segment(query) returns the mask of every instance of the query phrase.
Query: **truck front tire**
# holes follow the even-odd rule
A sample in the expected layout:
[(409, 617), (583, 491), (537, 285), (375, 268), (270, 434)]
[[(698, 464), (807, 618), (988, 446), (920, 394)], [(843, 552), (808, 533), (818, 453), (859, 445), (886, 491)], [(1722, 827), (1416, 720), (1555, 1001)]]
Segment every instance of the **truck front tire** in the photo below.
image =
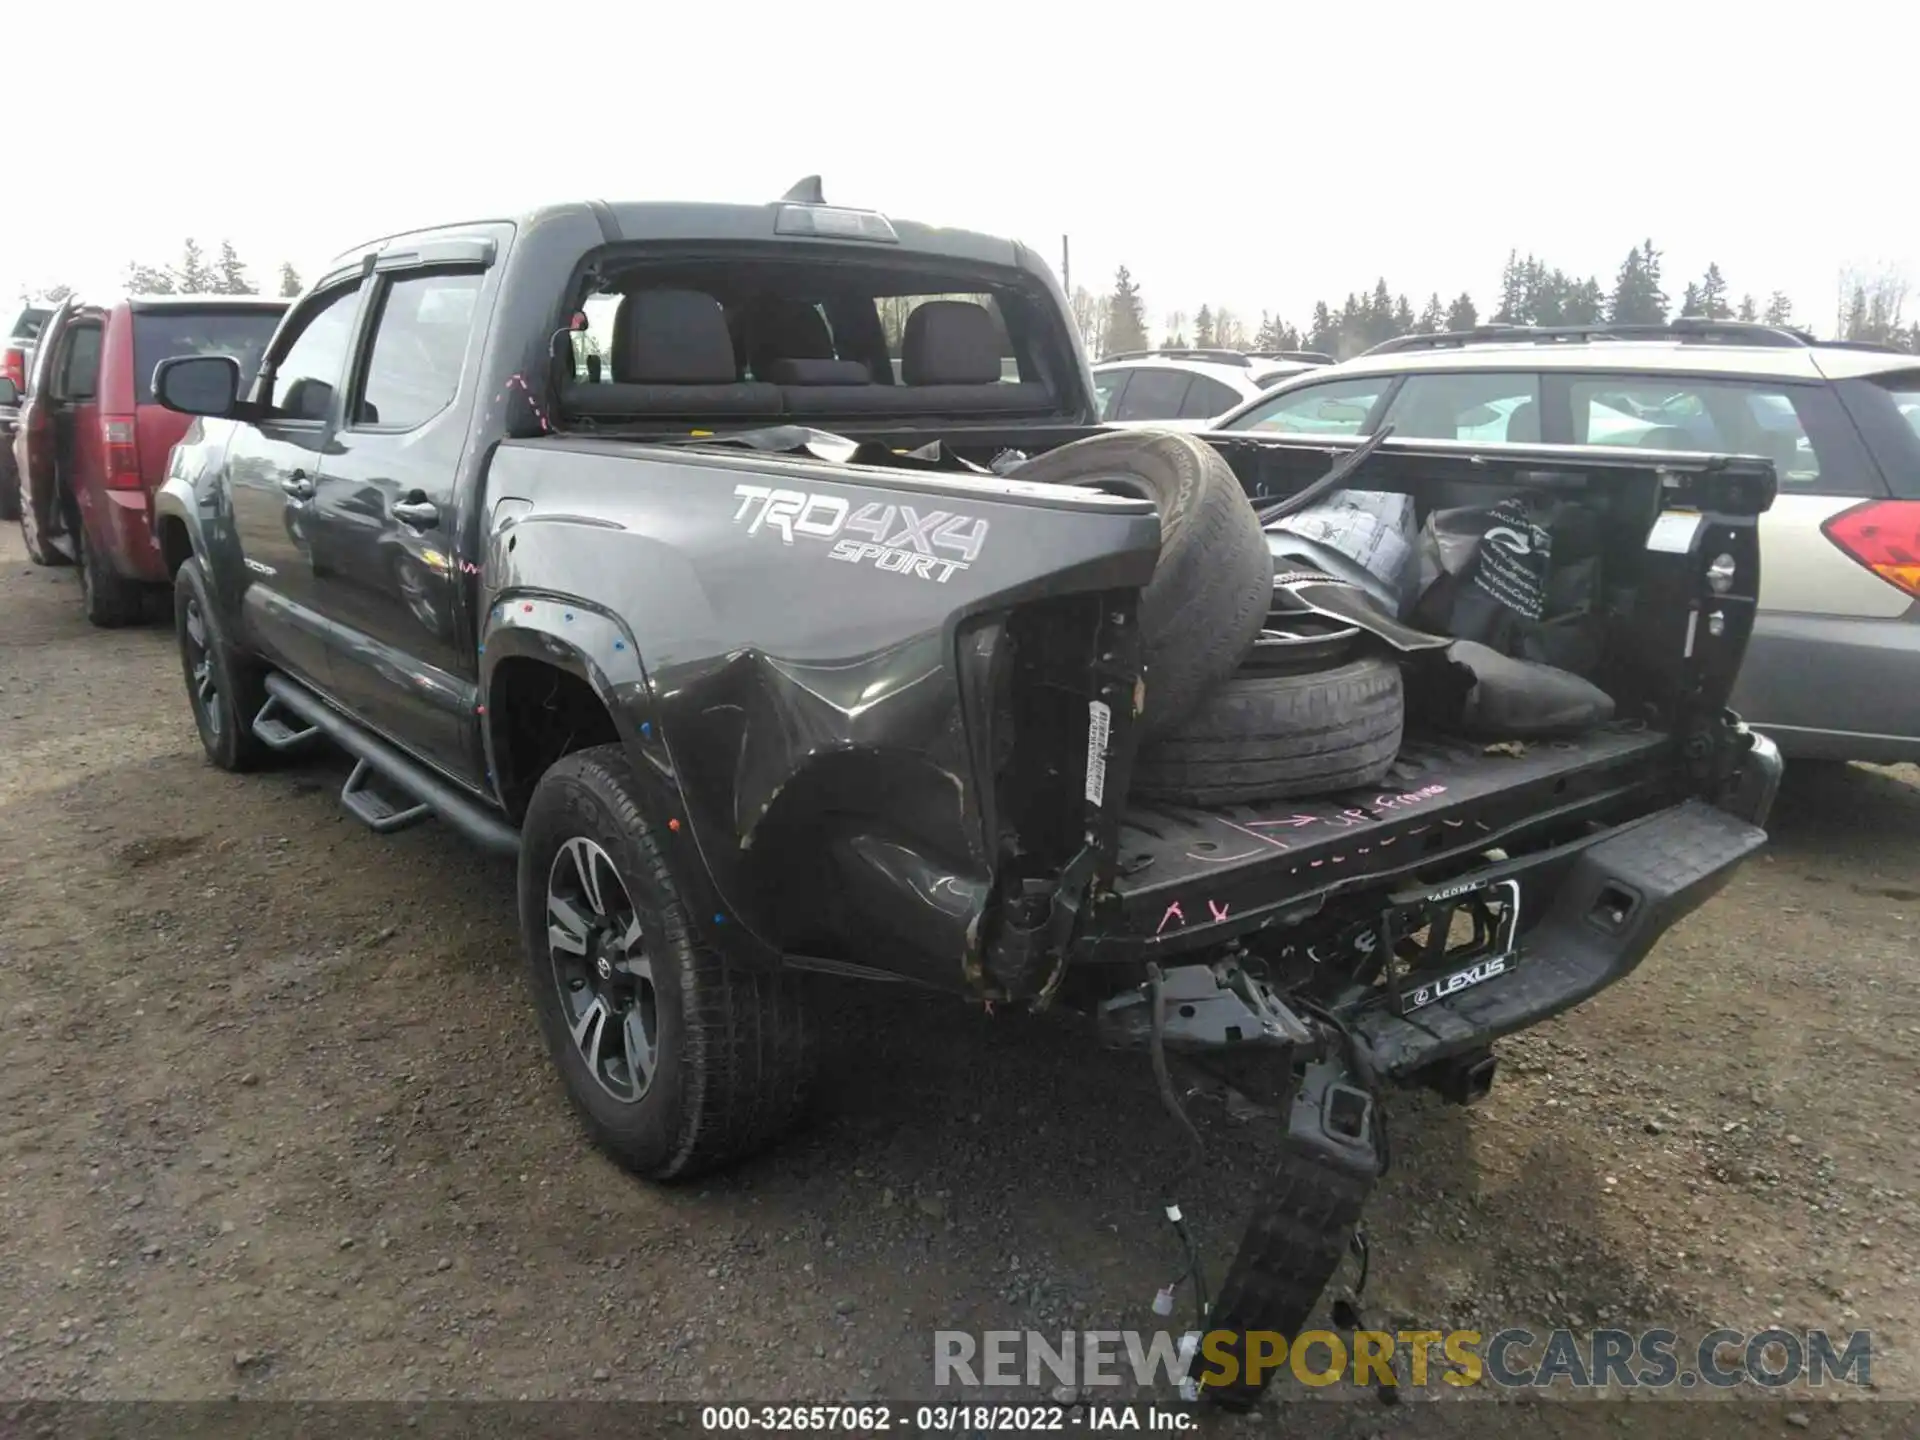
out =
[(737, 969), (703, 944), (677, 890), (663, 846), (637, 804), (638, 785), (622, 746), (612, 743), (572, 753), (545, 772), (523, 822), (519, 870), (519, 902), (528, 980), (539, 1023), (570, 1098), (595, 1143), (625, 1167), (654, 1180), (686, 1178), (760, 1150), (792, 1126), (804, 1103), (811, 1045), (797, 980), (793, 975)]
[(175, 631), (193, 715), (207, 758), (217, 767), (232, 773), (256, 768), (270, 752), (251, 728), (266, 699), (261, 671), (234, 653), (221, 629), (206, 573), (199, 556), (191, 556), (177, 569), (174, 586)]

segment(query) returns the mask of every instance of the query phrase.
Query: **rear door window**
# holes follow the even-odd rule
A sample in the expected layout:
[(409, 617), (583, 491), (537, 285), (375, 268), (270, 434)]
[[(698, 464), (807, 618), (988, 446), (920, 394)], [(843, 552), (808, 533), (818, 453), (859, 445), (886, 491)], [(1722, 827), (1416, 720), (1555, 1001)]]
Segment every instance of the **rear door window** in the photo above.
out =
[(103, 327), (97, 322), (85, 321), (72, 326), (63, 338), (59, 369), (54, 388), (56, 398), (67, 401), (84, 401), (96, 398), (102, 345)]
[(1236, 418), (1228, 429), (1307, 434), (1359, 435), (1380, 400), (1393, 383), (1393, 376), (1381, 375), (1338, 380), (1292, 389), (1273, 397)]
[(1774, 382), (1634, 375), (1615, 377), (1572, 377), (1569, 390), (1574, 442), (1679, 451), (1757, 455), (1773, 460), (1781, 493), (1872, 495), (1880, 488), (1828, 386), (1794, 385)]
[(1242, 398), (1227, 386), (1204, 376), (1193, 375), (1180, 412), (1180, 418), (1209, 419), (1233, 408)]
[(355, 410), (354, 424), (402, 429), (414, 428), (446, 408), (457, 394), (475, 303), (483, 277), (479, 271), (408, 274), (387, 284), (375, 325), (365, 378)]
[(242, 393), (254, 380), (282, 312), (254, 307), (206, 308), (169, 308), (138, 311), (133, 316), (136, 404), (153, 404), (152, 378), (159, 361), (175, 357), (226, 355), (236, 360), (241, 370)]
[(1145, 420), (1174, 418), (1179, 416), (1191, 376), (1186, 372), (1170, 368), (1142, 367), (1135, 372), (1116, 410), (1115, 418), (1121, 420)]
[(1381, 423), (1392, 425), (1395, 437), (1486, 442), (1537, 443), (1541, 438), (1538, 378), (1535, 374), (1432, 372), (1409, 375), (1393, 399)]

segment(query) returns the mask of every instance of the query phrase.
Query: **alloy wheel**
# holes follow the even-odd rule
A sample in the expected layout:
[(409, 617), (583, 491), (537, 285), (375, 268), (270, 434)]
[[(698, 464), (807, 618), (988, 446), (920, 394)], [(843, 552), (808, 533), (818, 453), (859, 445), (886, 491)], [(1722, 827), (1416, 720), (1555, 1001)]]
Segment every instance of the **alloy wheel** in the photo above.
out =
[(197, 598), (188, 598), (185, 619), (187, 662), (191, 679), (191, 693), (194, 706), (210, 735), (218, 737), (222, 728), (217, 672), (214, 668), (205, 618)]
[(548, 946), (553, 978), (574, 1044), (593, 1079), (617, 1101), (635, 1104), (648, 1092), (659, 1062), (659, 1002), (641, 918), (627, 887), (606, 851), (592, 840), (575, 836), (561, 846), (550, 868), (546, 898)]

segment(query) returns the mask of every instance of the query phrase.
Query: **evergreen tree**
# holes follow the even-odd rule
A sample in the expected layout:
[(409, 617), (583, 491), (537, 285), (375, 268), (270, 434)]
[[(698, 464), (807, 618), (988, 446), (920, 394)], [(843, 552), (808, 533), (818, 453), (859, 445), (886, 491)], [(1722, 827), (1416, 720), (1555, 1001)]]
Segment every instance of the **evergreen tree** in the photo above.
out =
[(1595, 325), (1603, 322), (1606, 306), (1605, 297), (1596, 277), (1591, 277), (1570, 287), (1564, 307), (1564, 321), (1573, 325)]
[(1500, 289), (1500, 304), (1492, 318), (1495, 324), (1517, 325), (1527, 323), (1527, 290), (1526, 263), (1520, 260), (1516, 251), (1510, 250), (1508, 259), (1502, 269)]
[(1650, 237), (1643, 242), (1642, 255), (1642, 266), (1646, 281), (1652, 315), (1651, 323), (1664, 324), (1668, 317), (1669, 298), (1661, 287), (1661, 252), (1654, 251)]
[(280, 268), (279, 295), (288, 298), (297, 297), (303, 288), (303, 283), (298, 273), (290, 262), (283, 262)]
[(1276, 337), (1277, 343), (1273, 348), (1283, 351), (1297, 351), (1305, 348), (1302, 337), (1296, 328), (1288, 322), (1281, 322), (1276, 325)]
[(1317, 301), (1312, 314), (1306, 348), (1329, 354), (1336, 353), (1339, 347), (1340, 334), (1338, 323), (1325, 301)]
[(1793, 324), (1792, 304), (1790, 299), (1784, 291), (1776, 290), (1771, 295), (1763, 317), (1764, 323), (1771, 325), (1789, 326)]
[(1259, 327), (1254, 337), (1253, 348), (1256, 352), (1269, 352), (1285, 348), (1281, 343), (1279, 336), (1279, 325), (1269, 311), (1263, 310)]
[(177, 284), (179, 292), (185, 294), (197, 294), (210, 293), (215, 290), (215, 274), (207, 265), (197, 241), (190, 236), (184, 243), (181, 262), (177, 270)]
[(1215, 344), (1215, 323), (1213, 313), (1210, 307), (1203, 303), (1195, 318), (1195, 345), (1199, 348), (1212, 348)]
[(1422, 310), (1415, 327), (1418, 333), (1432, 334), (1440, 332), (1446, 324), (1446, 312), (1438, 295), (1435, 291)]
[(1697, 292), (1699, 312), (1704, 318), (1711, 320), (1722, 320), (1731, 318), (1732, 312), (1726, 300), (1727, 286), (1716, 263), (1710, 263)]
[(1450, 331), (1463, 331), (1475, 329), (1478, 324), (1478, 314), (1469, 294), (1463, 291), (1449, 306), (1446, 317), (1446, 328)]
[(1679, 318), (1700, 318), (1703, 314), (1702, 303), (1699, 287), (1690, 281), (1686, 286), (1682, 299)]
[(1754, 297), (1750, 294), (1744, 294), (1741, 299), (1736, 314), (1737, 319), (1743, 322), (1752, 323), (1758, 320), (1758, 312)]
[(1650, 239), (1629, 252), (1618, 273), (1614, 290), (1608, 306), (1608, 320), (1615, 324), (1663, 324), (1667, 317), (1667, 297), (1660, 287), (1659, 252), (1655, 251)]
[(1415, 331), (1417, 322), (1408, 299), (1404, 294), (1396, 298), (1391, 314), (1391, 330), (1388, 338), (1409, 334)]
[(219, 293), (235, 295), (245, 295), (255, 293), (254, 288), (230, 240), (222, 239), (220, 253), (215, 268), (215, 275), (212, 288)]
[(1114, 291), (1109, 299), (1105, 354), (1148, 349), (1149, 344), (1144, 317), (1144, 307), (1139, 288), (1123, 264), (1117, 270)]

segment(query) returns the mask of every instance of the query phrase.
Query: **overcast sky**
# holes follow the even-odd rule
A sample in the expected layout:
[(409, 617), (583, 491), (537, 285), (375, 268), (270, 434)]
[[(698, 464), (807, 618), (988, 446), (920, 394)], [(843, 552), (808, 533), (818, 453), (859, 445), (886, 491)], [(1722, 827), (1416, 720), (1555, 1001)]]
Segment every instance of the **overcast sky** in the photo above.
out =
[(2, 96), (12, 154), (0, 193), (0, 297), (52, 282), (111, 288), (132, 258), (171, 262), (190, 233), (212, 252), (228, 236), (264, 286), (286, 258), (308, 275), (323, 258), (372, 235), (562, 198), (771, 200), (803, 173), (822, 172), (828, 200), (1020, 237), (1058, 263), (1061, 234), (1071, 234), (1073, 280), (1105, 290), (1123, 262), (1143, 288), (1150, 320), (1224, 302), (1252, 326), (1264, 308), (1303, 324), (1314, 302), (1386, 280), (1414, 301), (1467, 288), (1487, 314), (1509, 246), (1610, 286), (1622, 256), (1647, 234), (1663, 252), (1670, 295), (1717, 260), (1735, 296), (1786, 289), (1803, 319), (1830, 330), (1840, 267), (1901, 267), (1920, 283), (1920, 172), (1913, 115), (1920, 64), (1920, 7), (1901, 4), (1454, 3), (1024, 5), (652, 4), (228, 4), (223, 0), (9, 6)]

